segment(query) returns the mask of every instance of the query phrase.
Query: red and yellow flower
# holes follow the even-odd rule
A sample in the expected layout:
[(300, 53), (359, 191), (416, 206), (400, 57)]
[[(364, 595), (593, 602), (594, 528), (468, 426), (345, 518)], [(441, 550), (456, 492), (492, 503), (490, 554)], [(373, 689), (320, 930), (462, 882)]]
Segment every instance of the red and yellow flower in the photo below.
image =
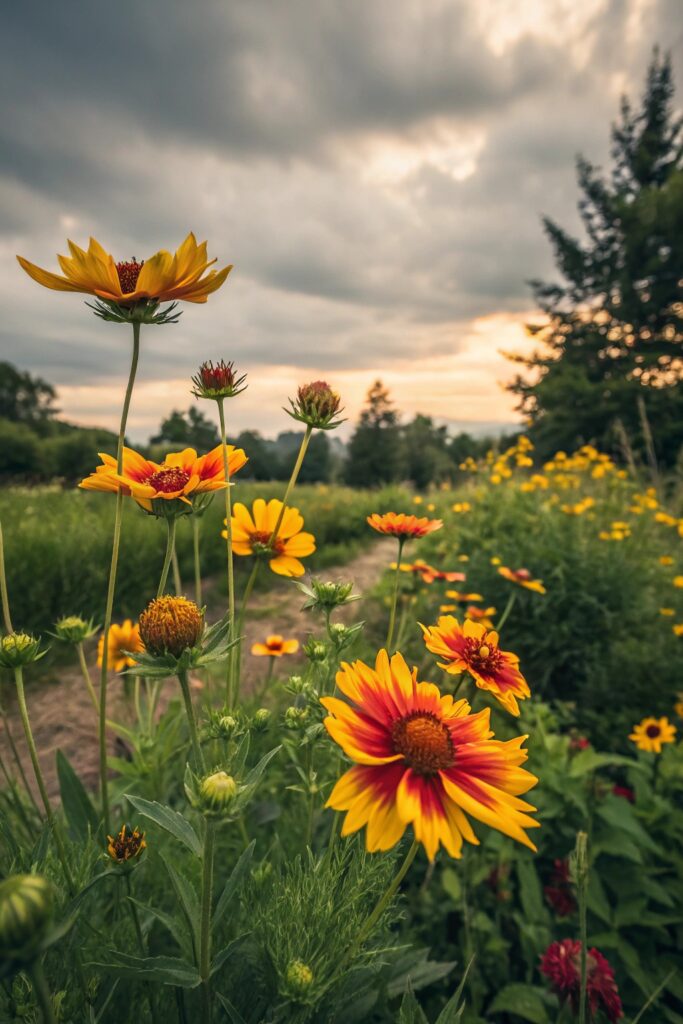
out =
[[(139, 505), (149, 512), (153, 510), (152, 502), (158, 499), (166, 501), (178, 500), (190, 506), (196, 496), (225, 488), (226, 485), (221, 444), (199, 458), (195, 449), (188, 448), (180, 452), (167, 454), (162, 464), (147, 459), (132, 449), (124, 447), (122, 472), (118, 475), (116, 458), (107, 454), (99, 453), (103, 464), (79, 484), (81, 488), (100, 491), (117, 492), (120, 487), (126, 495), (133, 497)], [(242, 449), (227, 446), (230, 477), (246, 464), (247, 458)]]
[[(140, 635), (138, 624), (127, 618), (121, 625), (112, 623), (109, 630), (107, 647), (108, 655), (107, 659), (108, 667), (116, 672), (120, 672), (129, 667), (133, 667), (137, 664), (134, 658), (129, 657), (126, 652), (134, 653), (145, 650)], [(101, 667), (104, 645), (104, 636), (99, 637), (97, 663)]]
[(493, 740), (487, 709), (473, 715), (468, 702), (443, 695), (433, 683), (417, 681), (417, 669), (410, 670), (399, 652), (390, 659), (383, 649), (377, 656), (374, 669), (362, 662), (344, 663), (336, 678), (338, 688), (349, 702), (332, 696), (320, 700), (330, 715), (323, 721), (330, 735), (356, 764), (337, 781), (326, 805), (346, 813), (341, 835), (347, 835), (367, 826), (366, 845), (369, 852), (391, 849), (401, 839), (407, 826), (412, 824), (416, 840), (423, 844), (431, 861), (442, 844), (452, 857), (461, 857), (462, 841), (478, 844), (467, 814), (535, 850), (525, 830), (539, 825), (528, 815), (536, 809), (520, 799), (538, 780), (521, 766), (527, 758), (522, 736), (505, 742)]
[(529, 590), (542, 594), (546, 594), (546, 589), (541, 581), (533, 578), (529, 570), (522, 568), (515, 570), (505, 566), (500, 566), (498, 569), (499, 574), (508, 580)]
[(19, 264), (33, 280), (49, 289), (90, 294), (122, 306), (131, 306), (143, 301), (163, 301), (180, 300), (203, 304), (209, 295), (221, 286), (232, 268), (232, 264), (218, 271), (212, 270), (204, 276), (205, 272), (217, 259), (207, 259), (207, 242), (197, 244), (194, 234), (190, 233), (174, 255), (163, 249), (141, 263), (136, 260), (117, 262), (94, 238), (90, 239), (88, 251), (68, 241), (71, 257), (57, 256), (63, 276), (44, 270), (18, 255)]
[(676, 727), (670, 723), (667, 717), (662, 717), (658, 719), (654, 717), (646, 717), (638, 724), (634, 726), (634, 731), (628, 736), (640, 750), (657, 754), (661, 753), (663, 743), (675, 743)]
[(484, 609), (479, 608), (473, 605), (469, 605), (465, 611), (465, 617), (481, 624), (488, 630), (494, 630), (492, 618), (496, 613), (496, 608), (492, 606)]
[[(235, 503), (231, 520), (232, 550), (235, 554), (242, 556), (255, 555), (269, 558), (270, 569), (277, 574), (291, 577), (304, 575), (305, 569), (300, 559), (313, 553), (316, 549), (314, 535), (303, 531), (304, 521), (297, 507), (286, 507), (275, 536), (273, 536), (284, 503), (273, 498), (267, 503), (260, 497), (253, 502), (252, 512), (242, 503)], [(227, 531), (223, 530), (222, 536), (227, 539)]]
[[(436, 581), (461, 582), (466, 578), (464, 573), (457, 571), (449, 571), (439, 570), (422, 560), (418, 559), (411, 563), (400, 563), (398, 567), (401, 571), (413, 574), (420, 577), (423, 583), (430, 584)], [(390, 566), (391, 570), (396, 570), (397, 563), (393, 562)]]
[(512, 715), (519, 715), (518, 701), (530, 697), (530, 689), (519, 669), (519, 659), (514, 653), (500, 650), (498, 633), (487, 629), (484, 624), (466, 619), (462, 627), (455, 617), (447, 615), (439, 618), (435, 626), (426, 627), (421, 625), (425, 644), (430, 651), (444, 660), (438, 665), (450, 674), (459, 674), (467, 670), (479, 688), (491, 692)]
[(396, 537), (402, 540), (420, 538), (442, 527), (444, 521), (437, 519), (431, 519), (408, 514), (390, 512), (383, 514), (374, 513), (367, 517), (368, 524), (379, 533)]
[(477, 601), (484, 601), (483, 594), (462, 592), (455, 590), (446, 590), (446, 596), (457, 602), (464, 602), (462, 603)]
[(252, 655), (274, 657), (281, 657), (288, 654), (293, 654), (297, 652), (299, 648), (299, 641), (295, 639), (286, 640), (280, 635), (271, 635), (266, 638), (265, 643), (253, 643), (251, 650)]

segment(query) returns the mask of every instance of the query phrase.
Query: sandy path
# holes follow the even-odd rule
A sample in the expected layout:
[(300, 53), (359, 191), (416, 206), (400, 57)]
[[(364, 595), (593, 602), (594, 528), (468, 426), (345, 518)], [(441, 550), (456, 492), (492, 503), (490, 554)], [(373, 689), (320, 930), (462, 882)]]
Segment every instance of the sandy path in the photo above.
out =
[[(48, 670), (37, 680), (28, 682), (26, 692), (31, 724), (47, 786), (51, 799), (58, 796), (55, 756), (58, 749), (63, 751), (86, 786), (96, 789), (98, 775), (97, 719), (80, 672), (69, 667), (60, 666)], [(320, 626), (309, 612), (300, 611), (305, 598), (290, 581), (283, 580), (267, 592), (254, 596), (245, 630), (242, 686), (247, 692), (263, 679), (267, 666), (266, 660), (249, 654), (253, 642), (261, 640), (273, 632), (305, 642), (309, 633)], [(363, 595), (376, 583), (391, 557), (390, 545), (378, 543), (342, 566), (328, 568), (320, 574), (322, 579), (354, 581), (354, 592)], [(24, 738), (13, 689), (7, 679), (2, 697), (27, 778), (32, 782), (32, 770)], [(110, 716), (124, 722), (130, 713), (122, 697), (122, 681), (113, 677), (108, 688)], [(363, 617), (362, 600), (342, 609), (338, 619), (352, 621)], [(209, 590), (209, 621), (213, 620), (222, 613), (216, 586)], [(8, 738), (0, 721), (0, 747), (4, 763), (11, 768), (12, 760)], [(279, 674), (294, 673), (304, 659), (300, 654), (288, 657)], [(94, 685), (99, 688), (94, 643), (86, 653)], [(177, 690), (176, 684), (170, 679), (165, 685), (160, 706), (164, 706)], [(126, 748), (112, 735), (109, 752), (123, 755)]]

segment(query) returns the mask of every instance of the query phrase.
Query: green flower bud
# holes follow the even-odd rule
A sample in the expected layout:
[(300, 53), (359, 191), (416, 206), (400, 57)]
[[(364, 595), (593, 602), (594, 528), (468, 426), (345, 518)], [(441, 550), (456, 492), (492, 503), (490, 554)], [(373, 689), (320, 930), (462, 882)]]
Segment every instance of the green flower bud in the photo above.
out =
[(53, 888), (48, 880), (38, 875), (23, 874), (11, 876), (0, 884), (0, 954), (16, 960), (30, 960), (37, 952), (39, 946), (45, 935), (52, 916), (53, 904)]
[(304, 727), (309, 717), (309, 712), (307, 708), (300, 708), (292, 706), (286, 709), (284, 716), (284, 724), (287, 729), (295, 730)]
[(92, 618), (87, 621), (79, 616), (67, 616), (58, 620), (55, 624), (53, 636), (64, 642), (74, 644), (78, 644), (83, 642), (93, 636), (98, 630), (100, 626), (94, 626)]
[(327, 650), (326, 646), (323, 642), (311, 639), (303, 648), (306, 655), (311, 662), (321, 662), (325, 660), (327, 654)]
[(235, 779), (224, 771), (220, 770), (204, 778), (199, 786), (199, 799), (200, 809), (205, 813), (211, 816), (220, 816), (227, 811), (238, 792), (238, 787)]
[(223, 715), (218, 720), (217, 724), (220, 731), (223, 736), (228, 737), (234, 733), (238, 726), (237, 719), (231, 715)]
[(299, 999), (307, 993), (315, 979), (311, 968), (300, 960), (293, 960), (289, 964), (286, 970), (285, 977), (285, 984), (288, 994), (295, 999)]
[(303, 385), (298, 388), (296, 399), (289, 399), (291, 409), (285, 410), (293, 418), (314, 428), (329, 430), (338, 426), (344, 421), (338, 418), (338, 414), (342, 412), (339, 395), (324, 381), (316, 381), (309, 384)]
[(7, 668), (15, 668), (24, 666), (34, 662), (43, 657), (46, 651), (40, 652), (40, 640), (28, 634), (15, 632), (2, 637), (0, 641), (0, 666)]
[(288, 688), (291, 693), (296, 694), (304, 692), (306, 684), (302, 677), (298, 675), (292, 675), (288, 681)]
[(257, 731), (265, 731), (268, 727), (271, 716), (270, 710), (266, 708), (259, 708), (254, 714), (251, 727)]

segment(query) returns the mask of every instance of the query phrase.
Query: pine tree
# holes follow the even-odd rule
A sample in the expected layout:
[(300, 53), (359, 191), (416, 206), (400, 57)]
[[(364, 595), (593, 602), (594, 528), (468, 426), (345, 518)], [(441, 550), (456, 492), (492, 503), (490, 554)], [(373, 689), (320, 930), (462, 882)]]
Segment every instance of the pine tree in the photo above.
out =
[(679, 384), (683, 375), (683, 294), (683, 119), (672, 114), (674, 89), (670, 60), (655, 51), (648, 73), (641, 108), (634, 111), (626, 98), (622, 102), (619, 122), (611, 129), (613, 166), (609, 178), (583, 157), (577, 161), (577, 177), (582, 196), (578, 205), (586, 237), (581, 242), (548, 218), (543, 221), (563, 283), (531, 282), (536, 301), (547, 318), (547, 325), (528, 328), (543, 344), (530, 358), (511, 356), (533, 373), (518, 376), (509, 388), (520, 397), (519, 409), (528, 417), (531, 435), (542, 454), (590, 441), (613, 449), (626, 432), (633, 448), (643, 450), (648, 421), (654, 435), (659, 460), (673, 463), (683, 442), (683, 398)]
[(366, 407), (362, 412), (357, 426), (348, 446), (345, 478), (349, 484), (362, 487), (370, 487), (397, 480), (400, 473), (400, 431), (397, 413), (387, 391), (380, 381), (376, 381), (368, 393)]

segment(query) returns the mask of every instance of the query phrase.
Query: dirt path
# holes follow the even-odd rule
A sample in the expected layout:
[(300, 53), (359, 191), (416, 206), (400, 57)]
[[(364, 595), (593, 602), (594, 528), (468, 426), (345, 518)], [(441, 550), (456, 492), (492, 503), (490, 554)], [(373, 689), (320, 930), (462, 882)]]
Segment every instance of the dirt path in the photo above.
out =
[[(70, 667), (56, 667), (34, 682), (27, 685), (27, 701), (32, 728), (50, 797), (57, 798), (59, 790), (55, 764), (56, 751), (60, 749), (68, 758), (85, 785), (94, 790), (97, 786), (98, 772), (97, 719), (80, 672)], [(243, 690), (248, 692), (263, 679), (267, 666), (266, 659), (250, 655), (251, 645), (274, 633), (297, 639), (302, 645), (311, 631), (316, 629), (316, 622), (310, 613), (300, 611), (305, 598), (290, 581), (284, 580), (267, 592), (255, 596), (251, 603), (245, 630), (242, 683)], [(387, 545), (379, 542), (343, 566), (331, 567), (320, 574), (322, 579), (354, 581), (354, 592), (363, 595), (377, 582), (391, 555)], [(3, 702), (8, 714), (11, 729), (27, 778), (32, 782), (32, 771), (13, 691), (8, 682), (3, 692)], [(123, 698), (123, 682), (113, 676), (108, 689), (110, 717), (125, 723), (131, 712)], [(4, 763), (15, 774), (8, 738), (0, 721), (0, 749)], [(218, 586), (208, 589), (209, 621), (223, 614), (217, 599)], [(361, 600), (340, 611), (339, 619), (350, 621), (363, 617)], [(294, 673), (304, 660), (300, 653), (286, 658), (279, 674)], [(177, 685), (170, 679), (165, 685), (160, 704), (161, 709), (176, 692)], [(94, 644), (87, 653), (92, 678), (97, 690), (98, 684)], [(121, 755), (126, 753), (119, 740), (111, 736), (110, 753)]]

